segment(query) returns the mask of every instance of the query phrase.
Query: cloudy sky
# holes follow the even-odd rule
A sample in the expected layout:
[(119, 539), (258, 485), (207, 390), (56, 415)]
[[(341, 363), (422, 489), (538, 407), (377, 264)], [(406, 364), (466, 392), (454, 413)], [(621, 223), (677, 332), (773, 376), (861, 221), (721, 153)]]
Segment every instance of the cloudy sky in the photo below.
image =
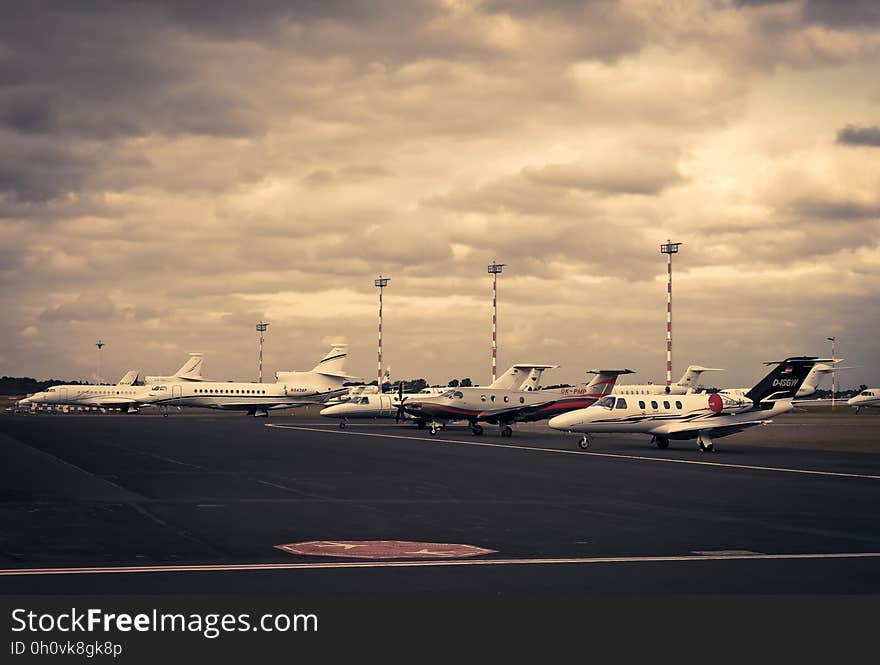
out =
[(550, 381), (577, 381), (587, 367), (632, 367), (641, 381), (665, 379), (665, 264), (658, 245), (668, 238), (684, 243), (675, 261), (674, 362), (676, 378), (689, 362), (728, 368), (723, 385), (748, 385), (762, 373), (761, 362), (795, 354), (829, 354), (831, 335), (850, 365), (841, 386), (880, 383), (880, 5), (873, 0), (621, 0), (304, 0), (94, 1), (9, 0), (0, 23), (0, 374), (73, 379), (95, 377), (98, 337), (104, 340), (103, 374), (115, 380), (127, 367), (158, 374), (175, 370), (192, 350), (206, 353), (206, 374), (217, 379), (254, 379), (258, 348), (255, 322), (270, 321), (263, 371), (310, 368), (336, 339), (350, 343), (349, 371), (371, 380), (376, 374), (376, 275), (392, 277), (385, 295), (385, 359), (395, 378), (426, 377), (433, 383), (466, 376), (484, 384), (490, 376), (491, 282), (485, 266), (494, 259), (507, 264), (500, 281), (499, 370), (517, 361), (559, 363)]

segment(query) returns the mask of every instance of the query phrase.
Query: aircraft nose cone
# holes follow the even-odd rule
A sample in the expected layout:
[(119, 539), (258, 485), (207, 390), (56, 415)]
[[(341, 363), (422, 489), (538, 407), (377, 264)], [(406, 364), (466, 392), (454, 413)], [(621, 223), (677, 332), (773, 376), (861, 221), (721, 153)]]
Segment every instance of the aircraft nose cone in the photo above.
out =
[(554, 429), (561, 430), (567, 430), (580, 422), (580, 417), (574, 414), (575, 412), (568, 413), (559, 415), (552, 418), (548, 421), (548, 426)]
[(340, 415), (343, 410), (342, 405), (334, 405), (325, 408), (319, 411), (319, 415), (327, 417), (336, 417)]

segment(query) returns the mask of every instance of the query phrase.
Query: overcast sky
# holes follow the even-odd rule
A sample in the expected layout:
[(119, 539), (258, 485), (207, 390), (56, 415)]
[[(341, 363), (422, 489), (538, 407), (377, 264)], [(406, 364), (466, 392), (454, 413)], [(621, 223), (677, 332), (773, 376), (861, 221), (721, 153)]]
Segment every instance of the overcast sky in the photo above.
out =
[(6, 1), (0, 26), (0, 374), (94, 379), (98, 338), (104, 339), (103, 375), (115, 381), (128, 367), (155, 374), (174, 371), (192, 350), (206, 353), (205, 374), (216, 379), (256, 378), (259, 319), (269, 320), (263, 372), (311, 368), (336, 339), (350, 343), (349, 371), (370, 381), (376, 374), (377, 291), (372, 282), (380, 273), (392, 277), (385, 294), (384, 357), (395, 378), (490, 379), (491, 281), (485, 266), (494, 259), (507, 264), (499, 284), (499, 372), (516, 361), (558, 363), (547, 382), (575, 382), (591, 367), (628, 367), (638, 371), (631, 383), (665, 378), (666, 264), (658, 245), (668, 238), (684, 243), (674, 262), (674, 375), (693, 362), (729, 370), (716, 385), (751, 385), (763, 372), (760, 363), (789, 355), (830, 353), (829, 336), (837, 336), (838, 354), (857, 367), (841, 375), (841, 386), (880, 383), (880, 7), (876, 1), (570, 0), (318, 0), (90, 1)]

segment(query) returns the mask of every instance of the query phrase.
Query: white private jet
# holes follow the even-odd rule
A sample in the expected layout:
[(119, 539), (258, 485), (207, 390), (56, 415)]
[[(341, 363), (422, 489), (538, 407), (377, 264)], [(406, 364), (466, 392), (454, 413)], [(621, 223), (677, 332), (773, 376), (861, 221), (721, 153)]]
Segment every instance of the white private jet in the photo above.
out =
[(880, 407), (880, 388), (868, 388), (848, 400), (847, 404), (855, 409), (855, 413), (858, 414), (861, 408), (870, 407)]
[(427, 387), (415, 393), (403, 393), (401, 383), (397, 393), (375, 393), (361, 394), (343, 403), (333, 404), (321, 410), (320, 415), (325, 417), (341, 419), (339, 427), (344, 430), (348, 419), (376, 419), (393, 418), (398, 422), (402, 419), (415, 420), (420, 427), (424, 427), (424, 421), (417, 420), (411, 414), (407, 414), (401, 406), (411, 398), (419, 399), (441, 394), (449, 391), (450, 387)]
[(680, 379), (676, 382), (671, 384), (667, 392), (665, 384), (642, 384), (618, 385), (615, 389), (615, 394), (626, 395), (660, 395), (664, 394), (681, 395), (696, 391), (701, 387), (699, 382), (701, 375), (705, 372), (726, 371), (718, 368), (710, 368), (697, 365), (690, 365)]
[(670, 439), (696, 439), (700, 451), (714, 451), (713, 437), (727, 436), (750, 427), (769, 423), (771, 417), (793, 410), (793, 398), (818, 359), (814, 357), (792, 357), (780, 362), (768, 363), (775, 366), (763, 379), (745, 393), (702, 393), (678, 396), (650, 395), (641, 400), (636, 396), (624, 396), (613, 393), (603, 398), (591, 407), (570, 412), (551, 419), (548, 424), (554, 429), (584, 433), (579, 445), (586, 450), (591, 442), (590, 433), (642, 433), (651, 435), (658, 448), (664, 449), (668, 447)]
[[(430, 423), (430, 431), (432, 435), (451, 421), (467, 421), (474, 435), (482, 435), (483, 429), (479, 422), (497, 424), (503, 437), (512, 437), (511, 423), (541, 420), (572, 409), (579, 409), (591, 405), (599, 398), (611, 392), (618, 376), (622, 374), (632, 373), (632, 370), (588, 370), (597, 375), (589, 384), (555, 389), (537, 389), (542, 370), (557, 367), (546, 365), (515, 365), (506, 375), (502, 384), (516, 387), (496, 387), (500, 380), (487, 387), (466, 387), (451, 388), (441, 395), (425, 399), (414, 400), (403, 405), (404, 410), (418, 420)], [(520, 381), (527, 368), (529, 373), (524, 381)]]
[[(135, 369), (126, 373), (117, 384), (85, 385), (71, 384), (53, 386), (44, 391), (34, 394), (19, 402), (19, 408), (34, 407), (38, 405), (50, 405), (66, 407), (77, 406), (124, 409), (129, 413), (137, 413), (139, 408), (151, 402), (151, 387), (147, 385), (136, 385), (139, 373)], [(202, 354), (190, 354), (190, 359), (172, 376), (163, 378), (184, 381), (197, 381), (196, 376), (200, 376), (200, 369), (202, 361)], [(193, 363), (197, 355), (197, 368)]]
[(249, 415), (257, 417), (267, 417), (269, 411), (325, 402), (329, 398), (346, 393), (349, 389), (342, 384), (354, 378), (342, 372), (347, 355), (347, 347), (337, 344), (311, 371), (276, 371), (274, 383), (233, 382), (169, 382), (152, 386), (150, 393), (152, 404), (164, 408), (166, 416), (168, 407), (196, 407), (245, 411)]

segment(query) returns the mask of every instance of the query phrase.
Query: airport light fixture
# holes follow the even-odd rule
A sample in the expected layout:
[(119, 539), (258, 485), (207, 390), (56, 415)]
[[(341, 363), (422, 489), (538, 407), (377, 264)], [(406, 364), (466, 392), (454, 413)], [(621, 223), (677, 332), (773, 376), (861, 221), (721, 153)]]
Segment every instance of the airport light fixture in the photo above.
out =
[(835, 387), (836, 374), (835, 369), (835, 346), (836, 336), (830, 336), (825, 339), (831, 342), (831, 355), (832, 377), (831, 385), (832, 403), (832, 412), (835, 407), (835, 398), (836, 394)]
[(267, 330), (269, 323), (261, 321), (256, 326), (256, 331), (260, 332), (259, 343), (260, 343), (259, 350), (259, 383), (262, 383), (263, 377), (262, 367), (263, 365), (263, 350), (264, 334)]
[(100, 338), (95, 344), (96, 348), (97, 346), (98, 352), (97, 376), (96, 378), (99, 385), (101, 382), (101, 358), (102, 354), (101, 352), (102, 348), (106, 345)]
[(492, 333), (491, 379), (494, 384), (497, 376), (497, 279), (506, 264), (499, 264), (494, 261), (488, 265), (487, 272), (493, 275), (493, 300)]
[(378, 329), (378, 360), (377, 383), (377, 391), (382, 392), (382, 327), (383, 305), (383, 289), (390, 283), (390, 278), (384, 277), (380, 274), (378, 278), (374, 280), (374, 284), (379, 290), (379, 308), (378, 312), (379, 316)]
[(667, 290), (667, 320), (666, 343), (667, 356), (666, 371), (666, 392), (669, 393), (671, 388), (672, 374), (672, 255), (678, 253), (680, 245), (684, 244), (678, 242), (674, 243), (667, 239), (667, 243), (660, 245), (660, 252), (667, 255), (668, 259), (667, 266), (668, 277)]

